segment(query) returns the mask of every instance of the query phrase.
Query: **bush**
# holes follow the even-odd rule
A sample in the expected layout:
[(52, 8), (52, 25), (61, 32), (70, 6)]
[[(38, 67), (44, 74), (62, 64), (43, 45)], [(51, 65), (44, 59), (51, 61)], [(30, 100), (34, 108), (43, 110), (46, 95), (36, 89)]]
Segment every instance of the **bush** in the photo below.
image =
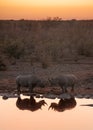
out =
[(1, 58), (0, 59), (0, 71), (4, 71), (8, 69), (7, 68), (5, 64)]
[(6, 43), (4, 46), (3, 51), (9, 58), (13, 58), (18, 59), (23, 55), (24, 51), (24, 49), (23, 48), (19, 46), (21, 44), (17, 44), (15, 41), (14, 43), (10, 42), (11, 43)]
[(89, 57), (89, 56), (93, 56), (93, 44), (91, 43), (85, 43), (87, 42), (79, 44), (78, 43), (78, 47), (77, 50), (79, 51), (77, 51), (79, 55), (83, 55)]
[(43, 69), (47, 69), (49, 66), (49, 61), (47, 59), (43, 59), (41, 62), (42, 67)]
[(0, 27), (0, 51), (1, 55), (7, 56), (12, 59), (13, 59), (13, 65), (15, 61), (15, 60), (20, 58), (24, 56), (25, 59), (29, 61), (30, 58), (31, 64), (37, 62), (41, 63), (43, 68), (46, 68), (49, 64), (49, 62), (55, 62), (59, 63), (65, 59), (63, 58), (71, 58), (75, 57), (75, 61), (77, 61), (77, 57), (81, 55), (88, 56), (93, 56), (93, 20), (67, 20), (62, 20), (58, 17), (52, 18), (54, 19), (49, 18), (46, 20), (38, 20), (40, 21), (31, 20), (7, 21), (6, 20), (0, 21), (1, 26)]

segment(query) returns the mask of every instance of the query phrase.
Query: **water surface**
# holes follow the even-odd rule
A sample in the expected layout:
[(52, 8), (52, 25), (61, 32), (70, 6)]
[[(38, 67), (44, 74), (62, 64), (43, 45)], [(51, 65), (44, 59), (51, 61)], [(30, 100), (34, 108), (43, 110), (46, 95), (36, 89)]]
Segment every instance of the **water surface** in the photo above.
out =
[[(7, 100), (3, 100), (1, 96), (0, 98), (0, 130), (63, 130), (92, 130), (93, 128), (93, 107), (85, 106), (80, 106), (83, 104), (93, 104), (93, 99), (81, 99), (75, 98), (76, 103), (72, 103), (72, 106), (69, 107), (70, 103), (67, 105), (64, 106), (69, 108), (67, 109), (67, 108), (63, 110), (61, 108), (60, 112), (52, 107), (51, 106), (49, 110), (49, 106), (52, 104), (50, 103), (58, 103), (60, 99), (49, 99), (45, 98), (41, 99), (42, 98), (36, 98), (35, 100), (37, 103), (37, 105), (39, 101), (44, 100), (47, 104), (39, 106), (40, 107), (36, 109), (27, 110), (25, 106), (23, 110), (23, 108), (17, 105), (18, 98), (10, 98)], [(22, 96), (22, 99), (29, 98), (28, 96)]]

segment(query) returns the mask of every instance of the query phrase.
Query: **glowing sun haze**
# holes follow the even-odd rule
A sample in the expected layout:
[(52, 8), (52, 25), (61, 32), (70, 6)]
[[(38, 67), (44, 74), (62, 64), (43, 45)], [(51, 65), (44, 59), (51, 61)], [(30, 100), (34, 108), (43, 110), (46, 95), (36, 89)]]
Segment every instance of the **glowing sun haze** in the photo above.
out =
[(22, 19), (20, 18), (29, 19), (43, 19), (49, 17), (56, 17), (56, 16), (60, 17), (64, 19), (74, 19), (72, 18), (79, 19), (93, 19), (93, 0), (61, 0), (0, 0), (0, 19)]

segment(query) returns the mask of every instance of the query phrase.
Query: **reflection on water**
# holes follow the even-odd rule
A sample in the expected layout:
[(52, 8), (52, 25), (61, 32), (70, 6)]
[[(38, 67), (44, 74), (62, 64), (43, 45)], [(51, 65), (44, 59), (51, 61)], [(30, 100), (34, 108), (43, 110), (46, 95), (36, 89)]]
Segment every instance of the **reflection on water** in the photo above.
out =
[[(21, 95), (18, 97), (12, 97), (7, 100), (3, 100), (1, 96), (0, 99), (0, 105), (1, 103), (0, 110), (0, 130), (42, 130), (84, 130), (91, 130), (93, 129), (93, 125), (92, 124), (93, 118), (92, 114), (93, 112), (93, 108), (91, 107), (84, 107), (80, 105), (89, 105), (93, 104), (93, 100), (91, 99), (80, 99), (73, 97), (65, 99), (67, 98), (65, 98), (57, 99), (59, 98), (54, 99), (42, 98), (44, 99), (38, 98), (37, 98), (34, 96), (25, 96)], [(7, 97), (3, 98), (6, 99), (7, 99)]]
[[(39, 109), (41, 109), (42, 106), (45, 106), (45, 103), (47, 106), (47, 102), (46, 104), (45, 100), (41, 100), (37, 102), (35, 98), (33, 97), (35, 96), (30, 96), (30, 98), (27, 98), (21, 99), (21, 96), (19, 96), (16, 102), (16, 106), (21, 110), (26, 110), (35, 111)], [(59, 103), (52, 102), (48, 109), (48, 111), (51, 107), (54, 111), (55, 110), (59, 112), (63, 112), (63, 111), (71, 109), (75, 107), (76, 105), (76, 101), (74, 97), (69, 98), (71, 99), (62, 99), (62, 98), (57, 102)]]
[(41, 101), (36, 102), (36, 98), (35, 100), (34, 96), (30, 96), (29, 100), (28, 98), (21, 99), (21, 96), (19, 96), (16, 102), (16, 106), (21, 110), (26, 110), (35, 111), (39, 109), (41, 109), (41, 107), (45, 105), (46, 104), (48, 104), (43, 100), (39, 100)]
[(93, 107), (93, 104), (83, 104), (80, 106), (86, 106)]
[(51, 108), (59, 112), (63, 112), (63, 111), (71, 109), (75, 107), (76, 105), (76, 101), (74, 97), (73, 97), (69, 99), (60, 99), (58, 103), (53, 103), (55, 102), (51, 103), (51, 104), (49, 108), (50, 109)]

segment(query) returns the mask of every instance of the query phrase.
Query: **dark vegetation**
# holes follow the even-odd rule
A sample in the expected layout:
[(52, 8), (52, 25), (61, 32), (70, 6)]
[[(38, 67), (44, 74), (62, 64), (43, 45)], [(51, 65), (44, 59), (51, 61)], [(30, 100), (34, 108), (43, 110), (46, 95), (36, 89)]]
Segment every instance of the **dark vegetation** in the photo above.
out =
[(7, 63), (16, 64), (16, 62), (21, 60), (22, 61), (30, 62), (32, 66), (35, 63), (39, 63), (41, 64), (43, 68), (47, 68), (51, 63), (61, 63), (68, 59), (73, 60), (71, 61), (77, 62), (80, 57), (92, 57), (93, 55), (93, 20), (69, 20), (65, 21), (60, 19), (54, 19), (52, 20), (50, 19), (38, 21), (31, 20), (27, 20), (21, 19), (23, 20), (0, 20), (0, 70), (6, 69), (6, 65)]

